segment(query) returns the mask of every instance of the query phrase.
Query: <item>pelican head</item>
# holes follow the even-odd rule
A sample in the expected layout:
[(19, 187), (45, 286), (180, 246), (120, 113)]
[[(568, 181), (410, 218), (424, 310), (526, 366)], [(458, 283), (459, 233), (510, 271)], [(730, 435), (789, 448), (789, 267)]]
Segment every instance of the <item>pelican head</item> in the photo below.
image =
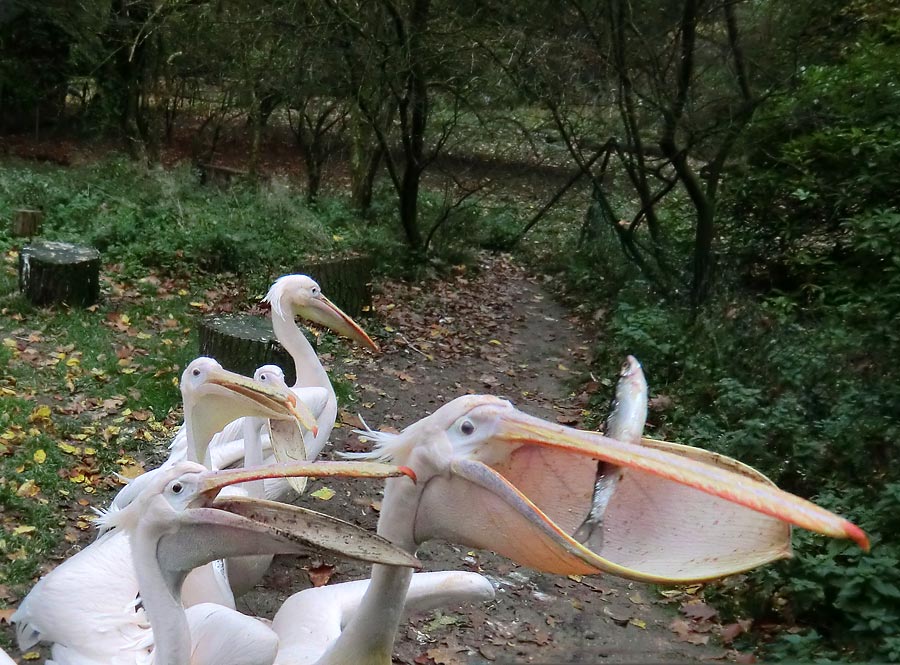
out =
[(269, 303), (276, 315), (287, 318), (292, 318), (296, 315), (324, 326), (374, 351), (379, 351), (377, 344), (363, 331), (359, 325), (326, 297), (317, 283), (307, 275), (293, 274), (283, 276), (276, 280), (263, 300)]
[[(655, 445), (629, 443), (545, 421), (517, 410), (510, 402), (489, 396), (465, 396), (456, 399), (398, 434), (359, 432), (376, 443), (374, 451), (348, 457), (383, 459), (412, 468), (418, 480), (415, 486), (404, 479), (389, 479), (378, 531), (409, 548), (434, 537), (495, 551), (524, 565), (555, 574), (589, 574), (603, 571), (638, 580), (672, 584), (706, 580), (738, 572), (790, 555), (790, 524), (834, 537), (852, 539), (867, 550), (867, 536), (855, 525), (801, 498), (779, 490), (762, 475), (737, 462), (692, 448), (659, 442)], [(601, 537), (579, 542), (574, 534), (590, 515), (600, 464), (622, 472), (622, 478), (602, 514)]]
[(294, 551), (296, 544), (330, 550), (340, 556), (370, 561), (417, 567), (415, 558), (360, 528), (323, 514), (289, 505), (242, 497), (218, 497), (221, 490), (230, 485), (270, 478), (289, 477), (350, 477), (385, 478), (400, 475), (413, 476), (409, 469), (371, 462), (313, 462), (273, 465), (213, 471), (196, 462), (179, 462), (152, 475), (139, 494), (123, 509), (101, 515), (96, 522), (104, 531), (117, 528), (140, 534), (142, 538), (160, 542), (165, 537), (191, 532), (188, 539), (178, 537), (178, 547), (172, 545), (171, 559), (160, 562), (169, 572), (185, 574), (195, 567), (222, 557), (255, 554), (272, 550), (279, 552)]
[(197, 460), (204, 460), (207, 446), (213, 435), (234, 419), (243, 416), (253, 416), (270, 419), (295, 421), (315, 434), (318, 430), (317, 418), (289, 390), (264, 384), (223, 369), (218, 362), (210, 358), (200, 357), (191, 362), (183, 372), (180, 385), (185, 409), (185, 421), (193, 440), (194, 451)]

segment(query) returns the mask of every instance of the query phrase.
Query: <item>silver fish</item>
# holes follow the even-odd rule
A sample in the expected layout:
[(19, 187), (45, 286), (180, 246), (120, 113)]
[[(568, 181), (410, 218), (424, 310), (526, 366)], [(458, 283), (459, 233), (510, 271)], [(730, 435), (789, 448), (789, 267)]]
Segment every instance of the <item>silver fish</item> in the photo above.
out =
[[(640, 444), (647, 415), (648, 387), (640, 364), (634, 357), (629, 355), (621, 369), (615, 392), (615, 396), (611, 403), (611, 410), (604, 427), (604, 434), (611, 438), (630, 443)], [(621, 467), (598, 461), (597, 473), (590, 512), (573, 537), (596, 552), (602, 544), (603, 533), (601, 528), (604, 514), (613, 496), (624, 471)]]

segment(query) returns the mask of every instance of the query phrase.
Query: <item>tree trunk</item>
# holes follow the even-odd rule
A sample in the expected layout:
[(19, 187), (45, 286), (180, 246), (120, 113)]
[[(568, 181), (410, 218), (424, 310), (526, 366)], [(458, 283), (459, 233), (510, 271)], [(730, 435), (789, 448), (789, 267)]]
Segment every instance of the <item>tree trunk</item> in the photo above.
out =
[[(266, 364), (275, 364), (283, 369), (288, 386), (295, 383), (295, 367), (291, 358), (275, 337), (270, 320), (263, 317), (244, 315), (223, 315), (209, 317), (202, 322), (199, 329), (199, 350), (201, 355), (214, 358), (225, 368), (251, 377), (257, 368)], [(314, 348), (317, 342), (315, 336), (303, 329)]]
[(15, 237), (31, 237), (40, 233), (43, 219), (43, 212), (39, 210), (25, 209), (20, 209), (14, 211), (11, 227), (11, 235)]
[(36, 305), (59, 303), (71, 306), (88, 307), (96, 303), (99, 297), (99, 284), (100, 254), (95, 248), (57, 242), (44, 242), (24, 246), (19, 255), (19, 288), (29, 301)]

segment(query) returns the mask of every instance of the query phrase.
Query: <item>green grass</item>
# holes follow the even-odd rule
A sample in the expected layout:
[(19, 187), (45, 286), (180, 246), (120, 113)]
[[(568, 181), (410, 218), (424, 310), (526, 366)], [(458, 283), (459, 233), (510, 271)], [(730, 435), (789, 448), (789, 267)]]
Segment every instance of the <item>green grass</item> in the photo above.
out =
[[(291, 270), (307, 252), (286, 242), (272, 242), (272, 237), (295, 237), (299, 245), (328, 252), (352, 249), (361, 236), (340, 202), (323, 203), (313, 212), (290, 192), (246, 188), (225, 192), (197, 187), (189, 171), (148, 173), (127, 163), (112, 161), (71, 169), (14, 164), (0, 174), (0, 210), (34, 204), (45, 208), (44, 238), (97, 243), (104, 248), (100, 303), (87, 309), (33, 307), (17, 292), (17, 240), (0, 235), (0, 506), (0, 586), (17, 599), (73, 544), (91, 538), (92, 507), (104, 507), (119, 484), (114, 474), (133, 474), (162, 460), (181, 417), (178, 378), (184, 366), (198, 354), (197, 322), (224, 304), (238, 312), (257, 302), (275, 276)], [(347, 346), (325, 333), (320, 339), (320, 353), (342, 354)], [(333, 383), (341, 403), (353, 400), (351, 382), (336, 376)], [(201, 267), (239, 271), (239, 275), (205, 271)], [(215, 251), (201, 255), (211, 243)]]

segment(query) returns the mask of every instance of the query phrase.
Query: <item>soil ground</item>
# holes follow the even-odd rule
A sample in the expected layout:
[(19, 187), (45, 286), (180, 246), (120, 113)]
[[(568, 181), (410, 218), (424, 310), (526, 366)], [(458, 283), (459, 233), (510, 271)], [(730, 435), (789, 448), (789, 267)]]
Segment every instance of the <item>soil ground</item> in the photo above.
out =
[[(335, 367), (336, 373), (355, 378), (358, 402), (341, 412), (346, 424), (333, 432), (330, 446), (332, 451), (365, 449), (351, 429), (358, 413), (372, 427), (404, 428), (462, 393), (488, 393), (508, 398), (524, 411), (554, 421), (577, 425), (581, 410), (573, 391), (594, 339), (553, 297), (553, 284), (530, 276), (503, 258), (485, 258), (477, 274), (459, 273), (452, 280), (420, 286), (388, 285), (376, 299), (376, 308), (389, 336), (379, 356), (359, 353)], [(536, 573), (486, 551), (474, 552), (442, 542), (427, 543), (419, 552), (426, 570), (475, 570), (489, 577), (496, 589), (496, 600), (485, 605), (416, 614), (401, 626), (395, 648), (395, 661), (408, 664), (519, 663), (682, 662), (725, 659), (735, 654), (718, 646), (681, 641), (671, 627), (687, 594), (664, 598), (656, 588), (611, 577), (564, 577)], [(311, 585), (302, 568), (334, 565), (331, 583), (368, 576), (368, 567), (356, 563), (279, 557), (261, 587), (242, 598), (243, 610), (270, 617), (288, 595)], [(375, 529), (380, 485), (327, 483), (338, 494), (327, 503), (310, 499), (312, 507)], [(691, 641), (705, 642), (710, 636), (692, 632)]]

